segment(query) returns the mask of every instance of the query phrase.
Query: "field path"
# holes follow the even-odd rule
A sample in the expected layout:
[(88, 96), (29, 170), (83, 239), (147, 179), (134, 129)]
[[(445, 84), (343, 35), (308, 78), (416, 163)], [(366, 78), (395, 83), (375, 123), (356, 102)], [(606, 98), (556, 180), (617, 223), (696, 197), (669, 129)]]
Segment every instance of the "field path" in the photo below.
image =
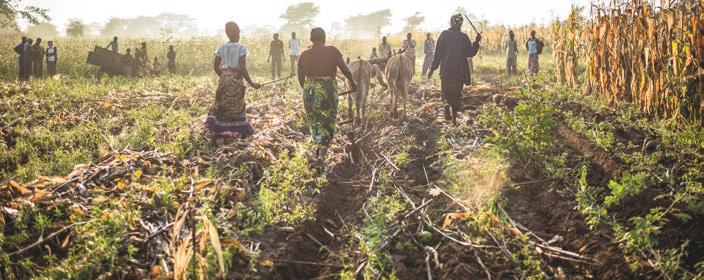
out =
[[(355, 165), (349, 159), (331, 168), (327, 176), (328, 184), (321, 189), (314, 218), (286, 233), (268, 232), (273, 242), (262, 255), (272, 258), (274, 268), (263, 276), (275, 279), (337, 279), (340, 271), (361, 271), (368, 262), (356, 252), (349, 251), (350, 245), (358, 240), (348, 234), (351, 229), (359, 229), (364, 219), (363, 207), (372, 193), (373, 170), (391, 162), (383, 151), (395, 145), (393, 135), (412, 136), (418, 149), (410, 149), (411, 164), (402, 168), (393, 167), (391, 181), (412, 205), (418, 206), (427, 201), (429, 190), (433, 182), (442, 178), (442, 173), (432, 168), (441, 159), (438, 147), (444, 122), (441, 118), (442, 107), (437, 86), (423, 84), (413, 86), (412, 109), (405, 123), (389, 119), (369, 126), (363, 139), (354, 145), (348, 144), (344, 151), (354, 154)], [(506, 214), (524, 230), (543, 242), (550, 240), (550, 245), (597, 261), (591, 264), (559, 258), (546, 254), (538, 256), (545, 274), (558, 279), (579, 279), (621, 277), (630, 277), (621, 253), (611, 241), (611, 233), (606, 229), (591, 230), (575, 207), (574, 198), (569, 189), (574, 187), (564, 182), (554, 182), (547, 178), (527, 178), (525, 174), (535, 174), (534, 170), (513, 165), (507, 173), (511, 182), (537, 182), (503, 188), (498, 198)], [(424, 209), (406, 219), (401, 230), (389, 235), (389, 245), (382, 248), (392, 256), (393, 271), (401, 279), (419, 279), (428, 277), (428, 267), (434, 279), (454, 279), (471, 276), (478, 278), (520, 278), (520, 266), (505, 259), (495, 252), (480, 252), (443, 239), (435, 248), (440, 266), (429, 266), (427, 260), (428, 252), (420, 243), (414, 248), (399, 248), (397, 244), (415, 240), (420, 229), (424, 227), (423, 215), (430, 217), (436, 225), (441, 224), (444, 214), (462, 210), (451, 201), (438, 197)], [(521, 100), (511, 93), (518, 88), (506, 88), (496, 81), (480, 80), (475, 86), (466, 88), (464, 100), (469, 130), (481, 131), (474, 140), (482, 143), (488, 132), (474, 124), (479, 108), (492, 102), (511, 111)], [(574, 156), (581, 155), (596, 161), (589, 180), (608, 180), (613, 171), (609, 164), (616, 164), (606, 159), (582, 138), (566, 137), (572, 135), (570, 129), (558, 124), (554, 134), (563, 143), (560, 148)], [(367, 133), (381, 130), (384, 133)]]

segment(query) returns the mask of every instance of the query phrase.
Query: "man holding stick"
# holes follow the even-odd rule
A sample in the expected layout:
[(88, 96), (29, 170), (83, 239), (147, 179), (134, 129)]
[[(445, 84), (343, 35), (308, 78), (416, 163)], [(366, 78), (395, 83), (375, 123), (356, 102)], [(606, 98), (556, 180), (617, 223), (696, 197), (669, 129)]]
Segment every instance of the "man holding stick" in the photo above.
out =
[(457, 125), (456, 119), (461, 108), (461, 99), (464, 85), (470, 85), (471, 81), (467, 58), (475, 57), (480, 47), (481, 35), (477, 32), (476, 38), (473, 44), (467, 35), (460, 30), (464, 20), (462, 14), (457, 14), (451, 17), (450, 28), (442, 32), (438, 39), (434, 59), (428, 77), (431, 78), (434, 71), (440, 68), (441, 86), (442, 98), (446, 102), (444, 115), (446, 120), (452, 120), (453, 125)]

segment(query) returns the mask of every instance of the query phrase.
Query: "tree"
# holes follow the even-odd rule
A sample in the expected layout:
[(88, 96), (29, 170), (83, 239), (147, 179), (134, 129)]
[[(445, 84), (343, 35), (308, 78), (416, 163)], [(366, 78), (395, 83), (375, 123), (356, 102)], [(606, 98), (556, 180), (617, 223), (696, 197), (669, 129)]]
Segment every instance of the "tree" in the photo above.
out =
[(50, 21), (46, 8), (45, 10), (36, 6), (28, 5), (21, 7), (19, 6), (23, 0), (0, 0), (0, 27), (16, 26), (16, 21), (18, 16), (23, 19), (27, 20), (31, 24), (38, 24), (40, 20)]
[(129, 20), (124, 32), (124, 36), (133, 37), (155, 37), (160, 36), (162, 30), (161, 27), (161, 22), (156, 17), (144, 16), (140, 16)]
[(308, 34), (308, 32), (311, 28), (315, 20), (319, 13), (319, 7), (312, 2), (304, 2), (289, 6), (286, 11), (279, 17), (287, 21), (280, 29), (280, 33), (287, 34), (292, 32), (296, 32), (299, 34)]
[[(242, 27), (242, 33), (241, 33), (243, 37), (255, 38), (268, 37), (274, 32), (277, 32), (277, 28), (272, 26), (251, 25), (247, 25)], [(224, 34), (224, 29), (223, 31), (218, 34)]]
[(198, 35), (198, 29), (196, 24), (195, 19), (187, 15), (176, 14), (168, 13), (164, 13), (156, 17), (160, 22), (162, 30), (170, 30), (175, 37), (190, 37)]
[[(10, 19), (4, 14), (0, 14), (0, 37), (9, 36), (16, 36), (16, 35), (19, 31), (19, 27), (14, 19)], [(2, 24), (3, 22), (7, 22), (7, 24)]]
[(194, 19), (187, 15), (165, 13), (155, 16), (142, 16), (127, 19), (121, 18), (112, 18), (108, 21), (100, 32), (102, 36), (109, 37), (115, 36), (124, 37), (160, 37), (164, 38), (179, 37), (190, 37), (198, 35), (199, 31)]
[(70, 37), (80, 37), (84, 35), (85, 29), (85, 24), (79, 19), (75, 19), (75, 18), (69, 20), (66, 30), (66, 35)]
[(89, 24), (86, 24), (85, 28), (85, 32), (84, 35), (87, 36), (95, 37), (99, 36), (103, 27), (104, 26), (100, 23), (96, 22), (93, 22)]
[(362, 14), (347, 18), (345, 22), (346, 28), (353, 36), (367, 37), (377, 36), (381, 35), (381, 30), (385, 27), (390, 24), (391, 10), (387, 9), (364, 15)]
[(44, 22), (35, 25), (29, 26), (26, 31), (27, 34), (33, 37), (45, 38), (45, 39), (58, 37), (58, 32), (56, 26), (48, 22)]
[[(475, 26), (477, 28), (481, 30), (482, 29), (489, 23), (486, 19), (481, 19), (477, 16), (471, 13), (469, 13), (467, 9), (463, 7), (459, 6), (455, 9), (455, 10), (453, 14), (461, 14), (469, 18)], [(468, 21), (467, 23), (465, 18), (465, 24), (464, 28), (468, 30), (472, 30), (470, 25)]]
[(453, 15), (458, 14), (466, 15), (469, 14), (466, 8), (462, 7), (463, 6), (459, 6), (454, 10)]
[(404, 32), (410, 32), (415, 31), (417, 27), (421, 25), (425, 20), (425, 17), (421, 15), (423, 14), (420, 12), (416, 12), (415, 14), (406, 18), (403, 19), (405, 20), (406, 24), (404, 28)]
[(327, 32), (329, 33), (331, 37), (338, 37), (342, 36), (344, 32), (344, 28), (340, 22), (335, 22), (333, 23), (332, 23), (329, 31)]
[(124, 35), (125, 30), (129, 22), (129, 20), (121, 18), (116, 18), (114, 17), (109, 19), (100, 32), (100, 35), (106, 37), (120, 36)]

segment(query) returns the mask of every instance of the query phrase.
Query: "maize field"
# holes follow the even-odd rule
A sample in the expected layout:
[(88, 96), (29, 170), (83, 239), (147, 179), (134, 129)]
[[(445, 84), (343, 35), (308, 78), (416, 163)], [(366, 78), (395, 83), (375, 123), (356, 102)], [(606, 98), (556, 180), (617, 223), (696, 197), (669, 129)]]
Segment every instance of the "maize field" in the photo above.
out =
[(645, 112), (689, 122), (703, 122), (704, 104), (702, 93), (704, 89), (704, 78), (702, 70), (704, 59), (704, 40), (702, 31), (704, 27), (704, 14), (702, 1), (677, 1), (655, 5), (646, 1), (634, 1), (616, 5), (602, 7), (592, 6), (594, 17), (587, 21), (579, 20), (579, 11), (575, 11), (566, 22), (556, 22), (553, 27), (553, 35), (560, 40), (554, 44), (560, 50), (556, 56), (558, 80), (572, 86), (575, 85), (577, 55), (581, 56), (587, 67), (584, 88), (585, 93), (601, 95), (612, 103), (632, 102)]
[[(378, 76), (360, 71), (353, 78), (369, 88), (364, 104), (352, 103), (357, 94), (338, 70), (335, 98), (323, 103), (336, 105), (331, 142), (325, 147), (315, 143), (310, 93), (291, 72), (289, 55), (282, 62), (282, 79), (272, 78), (270, 49), (274, 27), (256, 32), (247, 20), (236, 18), (242, 26), (248, 72), (255, 83), (236, 95), (246, 103), (243, 113), (255, 132), (249, 138), (218, 139), (207, 123), (220, 103), (217, 97), (230, 94), (214, 68), (214, 50), (226, 41), (225, 34), (186, 38), (120, 36), (120, 53), (146, 42), (150, 59), (166, 62), (169, 45), (177, 52), (175, 74), (157, 65), (136, 76), (104, 75), (99, 66), (86, 64), (89, 51), (105, 46), (112, 37), (52, 37), (59, 51), (58, 75), (18, 80), (20, 52), (13, 51), (25, 33), (0, 31), (0, 279), (474, 279), (704, 279), (704, 143), (702, 85), (704, 0), (677, 0), (657, 5), (637, 0), (603, 7), (563, 7), (565, 19), (510, 26), (494, 23), (494, 18), (474, 23), (483, 39), (472, 62), (471, 80), (459, 84), (457, 122), (449, 119), (451, 93), (447, 83), (448, 62), (432, 75), (420, 75), (425, 56), (423, 45), (428, 31), (436, 42), (447, 26), (410, 28), (364, 38), (333, 35), (326, 40), (347, 58), (368, 58), (373, 47), (378, 48), (385, 34), (392, 49), (398, 53), (409, 31), (417, 44), (413, 77), (409, 77), (405, 118), (393, 118), (394, 82), (390, 64)], [(504, 44), (510, 30), (515, 33), (519, 57), (508, 57)], [(473, 42), (476, 32), (466, 21), (461, 29)], [(532, 30), (545, 45), (541, 53), (537, 42), (527, 43)], [(312, 45), (307, 34), (299, 33), (302, 50)], [(366, 116), (354, 118), (354, 105), (366, 109)], [(201, 5), (171, 0), (170, 6)], [(461, 53), (446, 59), (464, 64)], [(406, 2), (426, 11), (426, 2)], [(516, 8), (512, 9), (531, 16), (543, 16)], [(313, 1), (323, 7), (327, 1)]]

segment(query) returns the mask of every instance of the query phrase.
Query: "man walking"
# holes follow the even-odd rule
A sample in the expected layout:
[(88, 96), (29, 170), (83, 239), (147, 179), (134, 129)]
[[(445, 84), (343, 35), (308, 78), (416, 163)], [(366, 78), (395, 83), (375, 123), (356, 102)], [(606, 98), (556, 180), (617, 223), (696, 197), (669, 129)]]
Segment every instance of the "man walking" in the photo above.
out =
[(434, 59), (428, 77), (431, 78), (434, 71), (441, 67), (440, 71), (441, 81), (441, 90), (443, 99), (446, 103), (445, 108), (445, 120), (452, 120), (453, 125), (458, 125), (456, 121), (461, 107), (461, 99), (464, 85), (470, 85), (471, 79), (467, 59), (475, 56), (480, 48), (481, 35), (477, 34), (473, 44), (467, 35), (460, 30), (463, 23), (463, 17), (460, 13), (451, 17), (450, 28), (442, 32), (437, 43)]
[(51, 77), (55, 76), (57, 72), (57, 66), (58, 58), (57, 49), (54, 45), (53, 41), (48, 41), (48, 46), (46, 50), (47, 73), (47, 74), (50, 78)]
[(296, 37), (296, 33), (292, 31), (291, 38), (290, 40), (289, 38), (289, 52), (290, 60), (291, 74), (292, 76), (296, 74), (297, 73), (296, 64), (299, 55), (301, 51), (300, 48), (300, 40)]
[(45, 51), (42, 45), (41, 46), (42, 39), (37, 37), (36, 42), (32, 47), (31, 52), (33, 68), (32, 72), (36, 78), (41, 78), (43, 75), (43, 63)]
[(534, 75), (538, 73), (540, 68), (539, 63), (539, 56), (542, 52), (543, 44), (536, 36), (536, 31), (531, 31), (531, 38), (527, 41), (526, 46), (529, 55), (528, 64), (528, 74)]
[(279, 39), (279, 35), (280, 34), (276, 33), (273, 35), (273, 39), (270, 45), (270, 49), (268, 57), (266, 62), (271, 62), (271, 74), (273, 80), (281, 76), (281, 69), (282, 63), (284, 59), (284, 49), (283, 42)]
[(14, 47), (14, 51), (18, 54), (18, 78), (19, 80), (23, 80), (24, 76), (24, 71), (25, 71), (23, 62), (24, 60), (25, 53), (24, 52), (24, 48), (27, 43), (27, 37), (22, 36), (21, 43)]
[(174, 50), (173, 44), (169, 46), (169, 50), (167, 53), (168, 65), (168, 69), (170, 74), (176, 74), (176, 53)]
[(504, 48), (506, 52), (506, 66), (508, 75), (517, 75), (517, 53), (518, 55), (517, 40), (515, 39), (515, 35), (513, 31), (509, 31), (508, 37), (504, 43)]
[(422, 69), (422, 75), (425, 76), (427, 75), (432, 65), (434, 53), (435, 53), (435, 42), (432, 37), (432, 33), (427, 33), (427, 35), (426, 39), (424, 43), (424, 55), (425, 55), (423, 64)]

